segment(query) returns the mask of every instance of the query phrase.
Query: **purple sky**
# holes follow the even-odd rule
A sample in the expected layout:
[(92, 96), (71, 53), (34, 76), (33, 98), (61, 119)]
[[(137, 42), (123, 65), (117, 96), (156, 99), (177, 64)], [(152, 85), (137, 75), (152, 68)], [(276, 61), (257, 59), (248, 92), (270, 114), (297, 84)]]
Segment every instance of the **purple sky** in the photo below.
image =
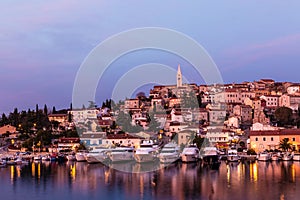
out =
[[(83, 1), (63, 0), (42, 1), (38, 0), (19, 1), (15, 0), (1, 0), (0, 25), (0, 76), (2, 83), (0, 87), (1, 96), (0, 105), (0, 112), (11, 112), (15, 106), (21, 109), (34, 108), (37, 102), (42, 108), (45, 103), (51, 108), (54, 104), (57, 109), (67, 107), (71, 101), (73, 84), (77, 71), (84, 59), (95, 46), (110, 36), (129, 29), (141, 27), (162, 27), (176, 30), (192, 37), (206, 49), (216, 63), (221, 72), (225, 82), (237, 82), (257, 80), (261, 78), (272, 78), (278, 81), (286, 81), (299, 82), (298, 74), (300, 67), (300, 22), (299, 1), (278, 1), (274, 0), (264, 1), (237, 1), (231, 0), (219, 2), (173, 1), (135, 1), (93, 0), (88, 3)], [(153, 60), (175, 67), (183, 61), (169, 56), (161, 56), (157, 53), (149, 52), (156, 57), (151, 60), (145, 52), (144, 56), (128, 56), (121, 59), (126, 63), (132, 63), (133, 67), (137, 64), (146, 63)], [(181, 69), (184, 74), (192, 73), (185, 69), (184, 62)], [(105, 95), (99, 94), (98, 104)], [(113, 77), (113, 72), (107, 75)], [(200, 79), (194, 81), (200, 83)]]

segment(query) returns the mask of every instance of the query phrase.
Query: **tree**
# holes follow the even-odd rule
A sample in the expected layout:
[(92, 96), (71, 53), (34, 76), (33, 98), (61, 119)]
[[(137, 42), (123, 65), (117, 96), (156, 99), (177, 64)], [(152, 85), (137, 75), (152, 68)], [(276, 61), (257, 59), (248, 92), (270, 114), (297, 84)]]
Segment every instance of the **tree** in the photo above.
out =
[(154, 114), (155, 113), (150, 112), (147, 117), (149, 119), (147, 119), (149, 123), (148, 126), (148, 131), (150, 131), (157, 132), (160, 128), (160, 123), (155, 119)]
[(56, 114), (56, 110), (55, 106), (53, 106), (52, 113), (55, 114)]
[(254, 149), (250, 149), (247, 151), (247, 155), (256, 155), (256, 153)]
[(48, 109), (46, 103), (44, 106), (44, 114), (47, 115), (48, 115)]
[(188, 93), (184, 92), (181, 98), (181, 103), (183, 108), (189, 108), (193, 109), (195, 108), (199, 108), (199, 101), (196, 95), (195, 96), (195, 92), (191, 91), (187, 94)]
[(9, 124), (8, 123), (8, 119), (5, 114), (4, 112), (2, 115), (0, 124), (1, 126)]
[(292, 116), (293, 112), (292, 114), (292, 109), (291, 109), (287, 107), (278, 107), (280, 108), (276, 109), (275, 113), (275, 117), (277, 121), (279, 126), (281, 126), (290, 125), (291, 123)]
[(89, 101), (89, 105), (88, 108), (96, 108), (97, 106), (95, 102), (93, 101)]
[(132, 120), (129, 114), (127, 114), (122, 111), (120, 111), (118, 116), (116, 120), (117, 127), (118, 126), (123, 128), (121, 129), (126, 132), (133, 133), (139, 132), (143, 130), (142, 129), (139, 125), (133, 126), (131, 123)]
[(281, 140), (279, 144), (279, 148), (283, 150), (284, 151), (292, 150), (292, 145), (289, 141), (289, 138), (285, 138)]

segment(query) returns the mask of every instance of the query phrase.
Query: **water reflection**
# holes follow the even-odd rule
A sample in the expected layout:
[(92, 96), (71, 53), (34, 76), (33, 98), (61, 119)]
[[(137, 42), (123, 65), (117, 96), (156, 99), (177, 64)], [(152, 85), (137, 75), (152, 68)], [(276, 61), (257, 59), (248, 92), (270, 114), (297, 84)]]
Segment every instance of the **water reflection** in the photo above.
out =
[[(23, 166), (11, 166), (0, 169), (0, 176), (1, 192), (6, 199), (18, 199), (25, 195), (31, 199), (45, 199), (45, 194), (50, 199), (56, 198), (75, 199), (118, 199), (122, 198), (131, 199), (220, 199), (296, 199), (300, 194), (296, 187), (300, 180), (299, 172), (300, 168), (300, 163), (296, 162), (250, 162), (230, 163), (222, 162), (219, 169), (213, 170), (208, 166), (198, 163), (185, 164), (180, 162), (164, 166), (159, 163), (145, 164), (140, 164), (133, 162), (129, 164), (119, 163), (113, 163), (111, 167), (101, 164), (94, 164), (71, 162), (64, 163), (46, 162), (48, 163), (39, 162)], [(158, 171), (147, 172), (150, 168), (157, 167)], [(131, 173), (121, 172), (124, 171), (142, 172), (140, 173)]]

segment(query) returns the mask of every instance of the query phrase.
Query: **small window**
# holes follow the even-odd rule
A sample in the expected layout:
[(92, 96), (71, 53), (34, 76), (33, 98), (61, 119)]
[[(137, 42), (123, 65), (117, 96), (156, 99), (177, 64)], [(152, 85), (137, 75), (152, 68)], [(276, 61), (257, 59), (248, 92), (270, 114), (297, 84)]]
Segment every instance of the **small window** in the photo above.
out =
[(263, 141), (266, 141), (266, 138), (264, 136)]
[(271, 137), (271, 141), (273, 141), (273, 137)]
[(258, 138), (255, 138), (256, 141), (258, 141)]
[(295, 138), (293, 138), (293, 141), (295, 141)]

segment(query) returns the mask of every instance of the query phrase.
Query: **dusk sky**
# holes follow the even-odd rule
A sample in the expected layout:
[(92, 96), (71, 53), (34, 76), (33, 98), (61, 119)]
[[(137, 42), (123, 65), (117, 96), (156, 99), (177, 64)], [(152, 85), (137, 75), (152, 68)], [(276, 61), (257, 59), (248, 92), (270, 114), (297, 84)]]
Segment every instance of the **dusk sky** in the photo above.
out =
[[(68, 107), (72, 99), (72, 90), (77, 71), (88, 54), (101, 42), (113, 35), (132, 28), (151, 27), (159, 27), (171, 29), (181, 32), (191, 37), (204, 47), (217, 65), (225, 83), (258, 80), (262, 78), (271, 78), (277, 81), (299, 82), (300, 56), (300, 1), (290, 1), (275, 0), (263, 1), (238, 1), (234, 0), (220, 1), (153, 1), (95, 0), (88, 1), (58, 0), (45, 1), (35, 0), (18, 1), (14, 0), (1, 0), (0, 25), (0, 76), (2, 83), (0, 87), (1, 96), (0, 105), (0, 112), (10, 112), (15, 107), (22, 109), (34, 108), (37, 103), (42, 107), (46, 104), (50, 107), (55, 106), (59, 109)], [(176, 69), (179, 62), (182, 67), (182, 73), (192, 79), (198, 84), (203, 83), (199, 78), (193, 77), (192, 72), (188, 70), (187, 64), (179, 58), (160, 52), (150, 50), (126, 55), (114, 63), (112, 67), (115, 71), (107, 72), (107, 77), (114, 79), (114, 74), (121, 65), (127, 65), (127, 69), (150, 62), (162, 63)], [(97, 103), (101, 104), (101, 98), (108, 98), (103, 94), (97, 94)], [(174, 85), (176, 80), (174, 76)]]

